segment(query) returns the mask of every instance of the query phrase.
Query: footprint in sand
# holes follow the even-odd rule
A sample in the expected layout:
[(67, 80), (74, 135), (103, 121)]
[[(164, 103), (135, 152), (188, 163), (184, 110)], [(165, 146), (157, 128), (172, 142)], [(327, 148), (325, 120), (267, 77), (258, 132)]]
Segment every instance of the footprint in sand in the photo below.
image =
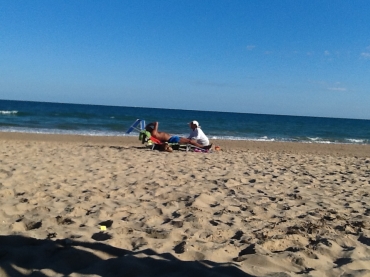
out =
[(42, 226), (42, 221), (26, 221), (24, 222), (25, 226), (25, 227), (27, 231), (31, 230), (38, 229)]
[(107, 228), (110, 228), (112, 226), (113, 222), (112, 220), (109, 220), (101, 222), (97, 225), (104, 226)]
[(75, 223), (74, 221), (69, 218), (64, 218), (60, 216), (57, 216), (56, 219), (58, 225), (69, 225)]
[(174, 250), (176, 254), (181, 254), (185, 252), (186, 250), (186, 241), (183, 241), (181, 242), (174, 247)]
[(112, 235), (109, 234), (105, 232), (100, 232), (98, 233), (94, 233), (91, 238), (97, 241), (104, 241), (112, 238)]

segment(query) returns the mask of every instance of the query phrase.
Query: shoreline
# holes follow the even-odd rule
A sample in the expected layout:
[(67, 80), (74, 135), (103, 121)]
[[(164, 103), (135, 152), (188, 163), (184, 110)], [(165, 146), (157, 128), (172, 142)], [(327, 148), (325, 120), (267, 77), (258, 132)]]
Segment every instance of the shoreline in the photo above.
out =
[[(295, 154), (309, 154), (324, 155), (345, 156), (370, 157), (370, 145), (366, 144), (328, 144), (312, 143), (267, 141), (269, 142), (242, 140), (210, 140), (214, 146), (219, 145), (223, 151), (230, 151), (234, 150), (239, 151), (264, 152), (281, 152)], [(0, 140), (52, 142), (73, 143), (84, 143), (108, 145), (129, 146), (135, 146), (139, 147), (143, 146), (136, 136), (90, 136), (80, 135), (58, 134), (41, 134), (10, 132), (0, 132)]]

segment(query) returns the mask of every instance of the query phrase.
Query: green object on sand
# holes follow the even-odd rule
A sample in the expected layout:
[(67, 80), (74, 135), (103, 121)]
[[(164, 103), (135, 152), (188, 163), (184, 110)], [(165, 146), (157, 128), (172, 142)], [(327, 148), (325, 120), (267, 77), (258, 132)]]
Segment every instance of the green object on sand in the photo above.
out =
[(149, 138), (151, 137), (151, 133), (145, 130), (142, 130), (139, 135), (139, 140), (143, 141), (141, 142), (144, 143), (146, 138), (150, 139)]

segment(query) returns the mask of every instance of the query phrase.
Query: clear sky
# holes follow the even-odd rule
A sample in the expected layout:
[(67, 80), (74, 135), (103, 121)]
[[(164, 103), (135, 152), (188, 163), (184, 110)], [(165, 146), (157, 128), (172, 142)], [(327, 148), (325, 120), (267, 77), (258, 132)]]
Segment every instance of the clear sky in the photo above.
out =
[(79, 0), (33, 0), (0, 0), (0, 99), (131, 106), (273, 114), (319, 116), (370, 119), (370, 1), (366, 0), (208, 0), (111, 0), (107, 1)]

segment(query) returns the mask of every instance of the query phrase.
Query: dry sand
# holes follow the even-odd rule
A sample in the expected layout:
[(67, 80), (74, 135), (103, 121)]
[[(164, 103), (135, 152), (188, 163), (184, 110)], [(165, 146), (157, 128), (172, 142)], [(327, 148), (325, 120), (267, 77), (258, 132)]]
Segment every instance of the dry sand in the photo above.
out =
[(171, 153), (146, 150), (136, 138), (114, 137), (55, 136), (8, 133), (0, 133), (0, 276), (244, 276), (370, 276), (370, 145), (330, 145), (287, 143), (263, 143), (240, 141), (213, 141), (223, 149), (209, 154), (180, 151)]

